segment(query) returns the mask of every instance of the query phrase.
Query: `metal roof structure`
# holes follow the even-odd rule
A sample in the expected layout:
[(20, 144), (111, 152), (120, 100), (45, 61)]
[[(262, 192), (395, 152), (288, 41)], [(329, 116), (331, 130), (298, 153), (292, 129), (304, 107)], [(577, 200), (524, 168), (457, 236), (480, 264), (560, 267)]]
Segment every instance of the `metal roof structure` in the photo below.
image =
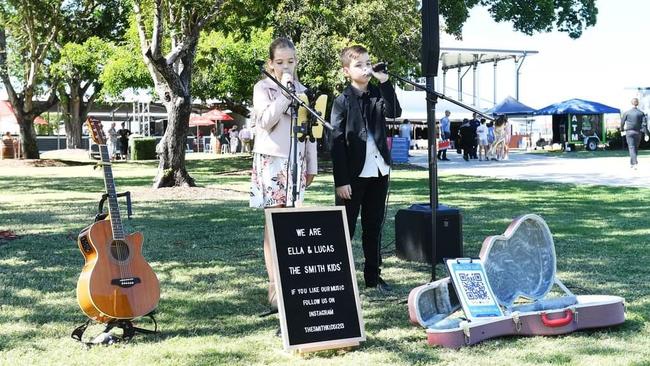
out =
[(458, 100), (463, 102), (463, 79), (471, 69), (473, 72), (473, 105), (478, 106), (480, 98), (478, 94), (479, 87), (478, 84), (477, 71), (480, 64), (492, 64), (494, 68), (493, 87), (493, 105), (497, 103), (496, 99), (497, 79), (497, 67), (498, 63), (503, 61), (512, 60), (516, 66), (515, 71), (515, 99), (519, 100), (519, 76), (521, 72), (521, 68), (526, 57), (530, 55), (538, 54), (538, 51), (530, 50), (485, 49), (477, 48), (449, 48), (441, 47), (440, 52), (440, 67), (442, 71), (442, 76), (443, 88), (442, 93), (446, 95), (446, 86), (447, 72), (454, 69), (458, 70), (457, 82), (458, 88)]
[(467, 66), (472, 66), (478, 63), (492, 63), (507, 60), (521, 58), (538, 53), (538, 51), (528, 50), (509, 50), (489, 49), (467, 48), (440, 48), (440, 53), (441, 69), (446, 70)]

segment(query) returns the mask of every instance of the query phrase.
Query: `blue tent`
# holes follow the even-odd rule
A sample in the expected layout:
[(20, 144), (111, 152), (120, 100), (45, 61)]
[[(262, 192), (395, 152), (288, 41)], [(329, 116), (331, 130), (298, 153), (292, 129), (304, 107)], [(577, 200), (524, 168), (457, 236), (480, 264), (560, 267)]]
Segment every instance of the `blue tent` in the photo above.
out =
[(553, 104), (534, 112), (535, 115), (557, 115), (564, 114), (585, 115), (589, 115), (609, 113), (620, 113), (620, 109), (611, 107), (595, 102), (578, 99), (571, 99), (569, 100)]
[(532, 115), (535, 110), (532, 108), (525, 105), (514, 98), (510, 96), (506, 98), (494, 107), (485, 112), (486, 114), (490, 114), (495, 116), (500, 115)]

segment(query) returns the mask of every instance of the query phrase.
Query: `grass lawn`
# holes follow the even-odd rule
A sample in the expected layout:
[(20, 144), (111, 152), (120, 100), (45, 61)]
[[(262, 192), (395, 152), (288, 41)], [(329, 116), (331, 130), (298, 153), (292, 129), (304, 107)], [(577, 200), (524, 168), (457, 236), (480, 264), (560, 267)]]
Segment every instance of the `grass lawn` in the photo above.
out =
[[(650, 219), (650, 189), (630, 189), (500, 180), (460, 176), (444, 176), (440, 183), (440, 202), (463, 209), (465, 254), (476, 257), (484, 236), (502, 233), (513, 217), (526, 213), (542, 214), (554, 234), (559, 278), (577, 294), (610, 294), (626, 298), (627, 321), (621, 326), (554, 337), (510, 337), (494, 339), (459, 351), (428, 347), (424, 330), (410, 325), (406, 305), (401, 302), (412, 288), (430, 280), (428, 266), (399, 260), (394, 255), (394, 214), (414, 202), (428, 202), (427, 171), (400, 167), (393, 171), (388, 215), (384, 231), (384, 276), (394, 287), (395, 296), (383, 297), (363, 288), (362, 274), (357, 272), (368, 339), (360, 348), (348, 352), (330, 351), (304, 355), (283, 352), (281, 339), (274, 335), (279, 325), (276, 315), (260, 319), (258, 315), (266, 310), (266, 279), (262, 249), (263, 212), (247, 208), (249, 158), (239, 156), (207, 160), (188, 160), (188, 168), (202, 188), (154, 190), (149, 189), (157, 163), (117, 163), (114, 170), (118, 191), (132, 191), (135, 218), (126, 221), (125, 206), (121, 200), (126, 232), (142, 231), (145, 237), (144, 254), (161, 281), (161, 299), (157, 314), (161, 334), (153, 336), (138, 336), (130, 343), (87, 350), (69, 337), (72, 329), (87, 319), (76, 305), (75, 286), (84, 261), (75, 241), (80, 230), (90, 224), (104, 187), (100, 171), (87, 164), (37, 167), (0, 162), (0, 230), (14, 230), (20, 239), (0, 242), (0, 365), (62, 364), (69, 365), (123, 364), (128, 365), (300, 364), (321, 365), (387, 364), (524, 365), (650, 365)], [(307, 205), (332, 205), (333, 195), (331, 172), (322, 172), (308, 193)], [(363, 258), (358, 234), (353, 243), (357, 269)], [(95, 324), (86, 334), (98, 334), (103, 328)]]

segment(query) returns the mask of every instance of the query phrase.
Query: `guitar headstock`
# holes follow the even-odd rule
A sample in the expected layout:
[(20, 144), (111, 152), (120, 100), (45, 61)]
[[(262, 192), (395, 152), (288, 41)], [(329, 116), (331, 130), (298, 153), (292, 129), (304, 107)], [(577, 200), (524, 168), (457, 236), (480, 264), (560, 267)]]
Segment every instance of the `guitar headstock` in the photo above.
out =
[(88, 117), (86, 122), (90, 136), (95, 143), (99, 145), (105, 145), (107, 140), (102, 126), (101, 121), (93, 117)]

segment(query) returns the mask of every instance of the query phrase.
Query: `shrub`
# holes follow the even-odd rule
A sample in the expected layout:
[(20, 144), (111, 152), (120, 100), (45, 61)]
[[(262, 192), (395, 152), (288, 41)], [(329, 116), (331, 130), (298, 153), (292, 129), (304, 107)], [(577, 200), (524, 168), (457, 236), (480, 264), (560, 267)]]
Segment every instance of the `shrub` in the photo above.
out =
[(609, 150), (618, 150), (622, 149), (623, 144), (621, 134), (619, 130), (607, 130), (606, 134), (606, 138)]
[(131, 150), (131, 160), (152, 160), (156, 159), (156, 138), (134, 138), (130, 144)]
[[(622, 137), (620, 132), (617, 128), (617, 130), (607, 130), (607, 139), (608, 145), (610, 150), (618, 150), (623, 149), (624, 137)], [(644, 135), (642, 135), (640, 144), (638, 149), (650, 149), (650, 142), (646, 142), (644, 139)]]

